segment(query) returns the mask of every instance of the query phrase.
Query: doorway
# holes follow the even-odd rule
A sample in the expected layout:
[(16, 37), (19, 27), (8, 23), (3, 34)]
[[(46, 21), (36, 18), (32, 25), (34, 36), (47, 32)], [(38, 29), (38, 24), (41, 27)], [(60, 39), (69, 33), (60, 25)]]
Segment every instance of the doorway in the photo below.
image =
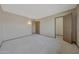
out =
[(55, 36), (56, 38), (59, 37), (63, 38), (63, 17), (56, 17), (55, 22), (55, 26), (56, 24), (55, 28), (56, 32), (55, 31)]
[(40, 21), (32, 21), (32, 34), (40, 34)]

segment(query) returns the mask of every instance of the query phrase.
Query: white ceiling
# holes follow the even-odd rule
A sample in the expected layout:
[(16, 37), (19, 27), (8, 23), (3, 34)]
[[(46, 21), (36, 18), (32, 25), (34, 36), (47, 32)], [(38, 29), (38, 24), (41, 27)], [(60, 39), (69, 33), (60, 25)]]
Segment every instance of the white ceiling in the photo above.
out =
[(51, 15), (65, 11), (73, 8), (77, 6), (74, 4), (3, 4), (5, 5), (1, 5), (4, 11), (6, 11), (14, 13), (18, 15), (20, 15), (28, 17), (34, 19), (38, 19)]

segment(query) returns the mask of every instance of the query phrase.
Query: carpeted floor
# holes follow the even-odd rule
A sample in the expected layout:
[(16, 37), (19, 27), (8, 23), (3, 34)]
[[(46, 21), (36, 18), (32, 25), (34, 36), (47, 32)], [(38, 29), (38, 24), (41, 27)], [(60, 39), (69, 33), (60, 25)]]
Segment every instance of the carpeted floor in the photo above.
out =
[(57, 37), (56, 39), (54, 38), (49, 38), (45, 36), (35, 34), (33, 35), (28, 37), (20, 38), (15, 40), (11, 40), (4, 43), (0, 49), (0, 53), (5, 54), (5, 53), (10, 54), (78, 54), (79, 52), (79, 48), (77, 48), (77, 46), (73, 44), (70, 44), (66, 42), (61, 38), (63, 37)]

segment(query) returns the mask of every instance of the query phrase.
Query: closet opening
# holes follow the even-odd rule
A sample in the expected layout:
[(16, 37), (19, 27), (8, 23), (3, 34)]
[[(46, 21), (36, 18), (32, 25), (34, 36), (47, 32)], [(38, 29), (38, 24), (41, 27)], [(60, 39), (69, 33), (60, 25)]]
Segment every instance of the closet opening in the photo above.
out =
[(63, 38), (63, 16), (59, 17), (56, 17), (55, 20), (55, 38), (59, 37)]
[(73, 43), (76, 42), (76, 21), (75, 16), (71, 13), (65, 15), (64, 16), (58, 17), (55, 18), (55, 38), (60, 37), (60, 38), (63, 37), (63, 40), (69, 43)]

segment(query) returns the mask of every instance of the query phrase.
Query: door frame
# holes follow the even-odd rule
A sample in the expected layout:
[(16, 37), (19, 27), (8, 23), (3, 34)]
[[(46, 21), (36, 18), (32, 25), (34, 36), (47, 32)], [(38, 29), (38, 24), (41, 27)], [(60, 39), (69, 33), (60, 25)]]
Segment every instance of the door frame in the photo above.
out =
[(59, 17), (55, 17), (55, 39), (56, 37), (56, 18), (59, 18), (64, 16), (57, 16)]

